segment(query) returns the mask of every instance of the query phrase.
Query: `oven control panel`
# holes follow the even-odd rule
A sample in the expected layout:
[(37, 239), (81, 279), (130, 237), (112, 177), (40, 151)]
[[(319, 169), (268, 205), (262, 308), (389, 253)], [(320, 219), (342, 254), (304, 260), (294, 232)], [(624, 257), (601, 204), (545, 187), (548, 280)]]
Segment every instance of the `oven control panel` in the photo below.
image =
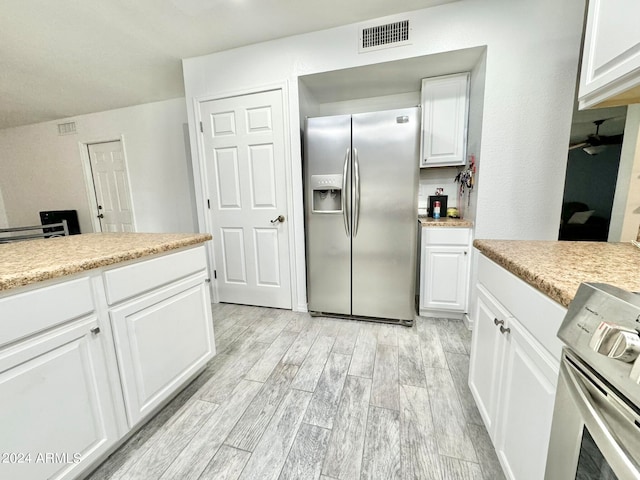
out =
[(598, 326), (592, 336), (589, 345), (594, 351), (611, 358), (625, 362), (630, 363), (634, 362), (640, 354), (640, 334), (634, 329), (630, 329), (611, 323), (602, 321)]
[(558, 332), (558, 337), (592, 369), (613, 385), (619, 391), (640, 405), (640, 296), (610, 285), (591, 283), (582, 283), (579, 288)]

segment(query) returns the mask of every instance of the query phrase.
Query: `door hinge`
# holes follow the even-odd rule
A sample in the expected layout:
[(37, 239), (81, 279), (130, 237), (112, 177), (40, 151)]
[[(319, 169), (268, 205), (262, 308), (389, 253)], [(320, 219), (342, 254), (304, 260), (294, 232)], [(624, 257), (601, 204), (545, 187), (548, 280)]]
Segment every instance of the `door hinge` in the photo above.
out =
[(214, 272), (214, 279), (217, 279), (217, 270), (214, 270), (213, 274)]
[(200, 131), (203, 133), (204, 132), (203, 127), (203, 123), (204, 122), (200, 121)]
[(210, 199), (207, 199), (207, 203), (208, 209), (212, 208), (210, 206)]

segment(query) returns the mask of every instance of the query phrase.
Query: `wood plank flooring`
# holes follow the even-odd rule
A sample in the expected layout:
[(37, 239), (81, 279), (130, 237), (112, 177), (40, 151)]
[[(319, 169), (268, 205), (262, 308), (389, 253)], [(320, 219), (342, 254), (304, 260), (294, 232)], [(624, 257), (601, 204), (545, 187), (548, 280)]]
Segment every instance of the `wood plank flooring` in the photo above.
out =
[(168, 479), (220, 480), (293, 479), (355, 480), (359, 479), (496, 480), (505, 479), (467, 384), (471, 332), (459, 321), (418, 317), (413, 328), (325, 318), (312, 318), (307, 314), (248, 306), (220, 304), (213, 306), (217, 354), (202, 374), (91, 474), (89, 480)]

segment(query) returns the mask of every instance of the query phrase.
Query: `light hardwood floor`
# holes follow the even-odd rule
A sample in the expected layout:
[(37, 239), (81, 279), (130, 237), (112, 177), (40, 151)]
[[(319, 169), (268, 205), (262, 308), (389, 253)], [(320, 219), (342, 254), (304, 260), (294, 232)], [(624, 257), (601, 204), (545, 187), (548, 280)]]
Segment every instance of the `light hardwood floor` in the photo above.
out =
[(369, 479), (498, 480), (504, 478), (493, 448), (467, 385), (471, 334), (460, 321), (418, 317), (413, 328), (326, 318), (312, 318), (307, 314), (255, 307), (220, 304), (213, 306), (217, 354), (203, 373), (88, 478), (92, 479), (201, 479), (282, 479)]

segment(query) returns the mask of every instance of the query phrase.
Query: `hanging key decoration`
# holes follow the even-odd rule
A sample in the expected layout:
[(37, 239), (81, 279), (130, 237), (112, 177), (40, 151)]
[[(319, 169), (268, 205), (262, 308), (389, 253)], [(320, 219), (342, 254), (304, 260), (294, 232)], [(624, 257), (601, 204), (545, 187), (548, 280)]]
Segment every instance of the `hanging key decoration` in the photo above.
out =
[(469, 155), (469, 167), (459, 172), (455, 177), (454, 181), (459, 184), (458, 202), (461, 206), (465, 192), (467, 192), (468, 197), (467, 202), (467, 206), (471, 205), (470, 204), (471, 194), (475, 181), (474, 179), (476, 171), (475, 159), (475, 155)]

